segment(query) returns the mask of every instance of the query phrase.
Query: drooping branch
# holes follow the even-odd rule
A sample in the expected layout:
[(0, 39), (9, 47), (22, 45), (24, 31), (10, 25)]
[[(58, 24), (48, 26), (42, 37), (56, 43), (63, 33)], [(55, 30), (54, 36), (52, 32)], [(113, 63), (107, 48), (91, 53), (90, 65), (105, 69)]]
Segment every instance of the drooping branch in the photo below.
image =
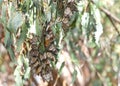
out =
[[(100, 7), (97, 7), (108, 16), (109, 16), (116, 22), (120, 24), (120, 19), (111, 13), (111, 12), (104, 8)], [(90, 1), (94, 4), (95, 4), (93, 0)]]
[(120, 33), (118, 29), (113, 20), (110, 16), (107, 15), (113, 26), (118, 34), (119, 36), (120, 34)]
[[(119, 36), (120, 34), (120, 33), (117, 27), (114, 22), (114, 21), (120, 24), (120, 19), (114, 15), (109, 11), (106, 9), (102, 7), (98, 7), (101, 11), (105, 13), (111, 22), (113, 26), (118, 34)], [(95, 4), (93, 0), (90, 1), (94, 4)]]
[(116, 22), (120, 24), (120, 19), (115, 16), (110, 12), (106, 9), (104, 8), (100, 8), (100, 10), (106, 14), (106, 15), (110, 17)]
[[(119, 36), (120, 34), (120, 33), (117, 27), (114, 22), (115, 21), (116, 22), (120, 24), (120, 19), (115, 16), (110, 12), (104, 8), (100, 8), (100, 10), (106, 14), (113, 26), (118, 34)], [(114, 20), (114, 21), (113, 21), (113, 20)]]

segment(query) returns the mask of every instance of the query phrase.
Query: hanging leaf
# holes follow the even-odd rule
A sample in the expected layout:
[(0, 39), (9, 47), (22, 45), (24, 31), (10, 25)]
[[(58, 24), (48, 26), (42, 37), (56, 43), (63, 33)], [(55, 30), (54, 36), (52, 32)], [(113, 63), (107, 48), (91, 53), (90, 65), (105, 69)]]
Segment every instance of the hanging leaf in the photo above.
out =
[(29, 11), (31, 3), (31, 0), (26, 0), (26, 5), (27, 13)]
[(64, 63), (63, 61), (58, 72), (59, 75), (61, 75), (62, 70), (65, 65), (65, 61)]
[[(53, 22), (57, 17), (57, 13), (56, 4), (52, 3), (51, 4), (51, 15)], [(52, 1), (53, 0), (51, 0), (51, 1)]]
[(41, 24), (39, 20), (39, 18), (36, 19), (35, 27), (36, 31), (36, 35), (41, 36), (43, 28), (43, 26)]
[(75, 82), (77, 75), (77, 71), (75, 69), (72, 75), (72, 80), (71, 84), (73, 84)]
[(16, 68), (15, 69), (14, 74), (15, 78), (16, 86), (23, 86), (23, 82), (21, 72), (22, 74), (21, 69), (22, 65), (23, 67), (23, 59), (22, 55), (20, 55), (17, 61), (17, 65), (18, 64)]
[(12, 61), (15, 62), (15, 55), (12, 47), (13, 43), (13, 39), (11, 34), (9, 34), (11, 33), (6, 30), (6, 33), (4, 43), (7, 50), (9, 54)]
[(85, 12), (82, 16), (82, 19), (81, 24), (84, 30), (86, 30), (88, 26), (89, 20), (89, 13)]
[(74, 42), (69, 41), (68, 45), (70, 50), (69, 50), (71, 58), (71, 60), (74, 64), (78, 65), (79, 64), (79, 60), (77, 58), (73, 49), (75, 49), (74, 45), (75, 46), (73, 43)]
[(85, 1), (82, 0), (78, 2), (77, 5), (78, 12), (81, 14), (84, 9), (85, 5)]
[(7, 10), (7, 7), (4, 5), (2, 5), (1, 15), (0, 22), (3, 23), (4, 27), (6, 26), (7, 22), (7, 12), (6, 14)]
[(103, 28), (100, 20), (101, 18), (100, 13), (98, 9), (95, 9), (94, 12), (95, 12), (94, 15), (96, 22), (96, 27), (95, 36), (96, 42), (95, 40), (96, 44), (98, 44), (99, 39), (101, 35), (103, 32)]
[(8, 21), (8, 25), (7, 26), (10, 32), (11, 32), (15, 34), (17, 30), (23, 23), (23, 18), (21, 13), (16, 12), (13, 16), (12, 15)]
[(30, 67), (27, 67), (24, 75), (24, 79), (26, 79), (30, 78), (30, 69), (31, 71)]
[(51, 17), (51, 12), (50, 7), (48, 3), (44, 1), (43, 4), (45, 15), (48, 23), (49, 21), (50, 23)]
[(24, 62), (23, 63), (25, 68), (24, 79), (28, 79), (30, 76), (30, 70), (31, 70), (29, 66), (29, 62), (28, 58), (23, 57)]
[(10, 40), (10, 31), (9, 33), (6, 29), (5, 31), (5, 35), (6, 33), (4, 41), (5, 47), (10, 46), (7, 44), (11, 44), (7, 42)]
[(14, 74), (15, 78), (16, 86), (23, 86), (23, 82), (22, 77), (20, 74), (21, 68), (21, 66), (17, 66), (15, 69)]
[(22, 44), (25, 40), (27, 36), (28, 28), (26, 24), (23, 24), (21, 30), (22, 28), (20, 35), (20, 37), (18, 38), (16, 43), (17, 47), (17, 52), (21, 52), (20, 51), (22, 48), (21, 44), (22, 46)]
[(73, 14), (71, 18), (69, 23), (70, 27), (70, 28), (74, 29), (76, 25), (76, 22), (78, 18), (78, 13), (77, 12)]
[[(23, 86), (25, 80), (29, 78), (30, 76), (30, 70), (28, 58), (25, 58), (23, 54), (20, 54), (18, 59), (17, 62), (17, 67), (15, 69), (14, 74), (15, 78), (16, 86)], [(24, 70), (25, 71), (22, 70), (23, 68)]]
[(11, 46), (7, 48), (8, 53), (9, 52), (10, 57), (14, 63), (15, 61), (15, 55), (13, 50)]

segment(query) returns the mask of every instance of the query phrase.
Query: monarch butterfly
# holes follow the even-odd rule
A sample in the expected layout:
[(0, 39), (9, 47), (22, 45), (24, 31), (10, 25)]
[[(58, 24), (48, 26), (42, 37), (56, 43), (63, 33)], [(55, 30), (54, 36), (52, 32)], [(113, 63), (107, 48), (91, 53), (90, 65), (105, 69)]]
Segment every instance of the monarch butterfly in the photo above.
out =
[[(40, 37), (33, 34), (32, 40), (31, 38), (29, 41), (29, 43), (31, 47), (31, 50), (29, 52), (29, 56), (30, 56), (29, 60), (32, 72), (33, 73), (38, 74), (36, 75), (41, 75), (41, 76), (43, 80), (43, 81), (47, 81), (50, 82), (48, 81), (53, 80), (51, 69), (52, 71), (52, 68), (50, 62), (53, 61), (51, 62), (55, 62), (57, 61), (55, 56), (56, 56), (58, 51), (54, 43), (54, 38), (55, 40), (53, 33), (51, 29), (50, 28), (48, 29), (43, 31), (43, 33), (41, 37), (42, 37), (44, 38), (40, 38)], [(44, 49), (43, 53), (40, 52), (41, 48), (40, 46), (44, 46), (45, 49)], [(40, 44), (44, 43), (43, 44), (43, 45)]]

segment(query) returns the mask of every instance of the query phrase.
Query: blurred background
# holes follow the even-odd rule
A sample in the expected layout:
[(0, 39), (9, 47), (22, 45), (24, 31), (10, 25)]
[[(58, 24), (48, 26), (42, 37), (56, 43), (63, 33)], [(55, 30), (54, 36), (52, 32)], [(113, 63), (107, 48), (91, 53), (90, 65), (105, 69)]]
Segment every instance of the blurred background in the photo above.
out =
[[(120, 73), (120, 66), (119, 68), (120, 62), (120, 0), (79, 0), (68, 0), (65, 2), (61, 4), (63, 4), (67, 3), (68, 4), (64, 10), (63, 13), (63, 17), (59, 16), (61, 18), (63, 18), (61, 23), (62, 24), (58, 25), (58, 29), (62, 27), (64, 31), (63, 31), (62, 35), (59, 36), (60, 48), (61, 46), (58, 57), (58, 61), (56, 65), (56, 69), (52, 69), (53, 77), (53, 81), (49, 82), (43, 82), (41, 78), (36, 76), (33, 76), (28, 79), (24, 82), (24, 86), (119, 86), (120, 84), (120, 76), (118, 76)], [(14, 73), (16, 66), (10, 57), (10, 54), (8, 54), (4, 41), (6, 37), (5, 26), (1, 22), (3, 17), (1, 12), (5, 9), (4, 8), (3, 4), (7, 6), (8, 2), (8, 1), (13, 2), (15, 0), (0, 0), (0, 12), (0, 19), (1, 17), (0, 26), (0, 86), (17, 86), (16, 83)], [(24, 0), (17, 0), (23, 4)], [(45, 11), (47, 10), (46, 1), (44, 5), (46, 7)], [(59, 30), (59, 35), (61, 31), (63, 30)], [(52, 1), (57, 1), (55, 0), (49, 0)], [(90, 15), (87, 14), (89, 13)], [(20, 86), (22, 85), (17, 85)]]

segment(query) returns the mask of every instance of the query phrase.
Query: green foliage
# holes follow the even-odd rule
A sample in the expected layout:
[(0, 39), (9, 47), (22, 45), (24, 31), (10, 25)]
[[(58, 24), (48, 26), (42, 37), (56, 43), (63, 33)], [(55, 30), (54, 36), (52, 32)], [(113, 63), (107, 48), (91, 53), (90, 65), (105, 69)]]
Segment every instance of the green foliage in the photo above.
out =
[(16, 86), (23, 86), (25, 81), (26, 80), (30, 78), (30, 70), (28, 58), (25, 58), (24, 55), (20, 55), (17, 61), (17, 67), (15, 69), (14, 73), (16, 84)]
[(65, 62), (63, 62), (60, 67), (59, 71), (58, 72), (59, 75), (61, 75), (62, 70), (65, 65)]
[(8, 29), (10, 32), (15, 34), (17, 30), (23, 23), (23, 18), (21, 13), (14, 13), (13, 15), (12, 13), (8, 21), (8, 26), (7, 24)]
[[(104, 29), (104, 33), (103, 30), (103, 24), (107, 29), (111, 25), (110, 22), (103, 20), (105, 19), (101, 19), (101, 11), (100, 7), (102, 6), (102, 3), (97, 0), (94, 2), (90, 0), (73, 0), (73, 2), (67, 2), (70, 0), (62, 0), (64, 1), (58, 0), (17, 0), (17, 2), (12, 1), (8, 4), (6, 5), (3, 0), (0, 0), (1, 13), (0, 22), (4, 27), (5, 38), (4, 39), (4, 44), (11, 58), (15, 63), (16, 61), (16, 57), (19, 57), (17, 61), (17, 66), (14, 72), (16, 84), (18, 86), (23, 86), (25, 80), (29, 78), (30, 69), (29, 66), (27, 56), (23, 55), (23, 44), (31, 32), (30, 33), (30, 29), (34, 29), (36, 33), (32, 33), (42, 38), (43, 30), (46, 28), (51, 28), (55, 36), (55, 40), (54, 44), (56, 44), (59, 49), (63, 48), (62, 42), (65, 44), (70, 55), (73, 65), (76, 66), (80, 65), (80, 63), (78, 59), (81, 59), (87, 62), (92, 65), (89, 66), (91, 71), (97, 72), (101, 73), (101, 75), (105, 80), (106, 76), (107, 78), (106, 82), (108, 83), (107, 86), (111, 86), (112, 85), (111, 80), (108, 75), (104, 75), (104, 73), (106, 74), (111, 71), (116, 71), (119, 69), (118, 67), (120, 63), (118, 61), (120, 54), (119, 55), (120, 45), (120, 37), (116, 35), (115, 31), (110, 29), (111, 30)], [(43, 40), (39, 40), (41, 43), (39, 52), (42, 53), (45, 51), (44, 42)], [(93, 81), (93, 86), (102, 86), (103, 81), (98, 80)], [(72, 83), (74, 83), (76, 79), (77, 73), (75, 69), (72, 75)], [(58, 72), (59, 74), (60, 75), (65, 63), (63, 62)], [(105, 15), (102, 15), (103, 18), (107, 19)], [(15, 55), (16, 51), (17, 51), (18, 56)], [(100, 38), (101, 34), (103, 34), (101, 38), (101, 41)], [(92, 59), (91, 60), (90, 62), (88, 58)], [(24, 68), (24, 71), (22, 71), (22, 68)], [(65, 13), (66, 9), (68, 11)], [(113, 34), (111, 35), (112, 30)], [(21, 76), (21, 72), (23, 73)], [(113, 76), (115, 75), (113, 72)], [(69, 8), (70, 10), (67, 9)], [(34, 28), (31, 27), (33, 26)], [(105, 34), (108, 33), (110, 34)], [(94, 67), (93, 69), (91, 68)]]
[(93, 82), (93, 86), (102, 86), (102, 82), (100, 80), (96, 80)]
[(75, 69), (72, 75), (73, 76), (72, 79), (72, 83), (71, 81), (72, 85), (75, 81), (77, 76), (77, 71)]
[(24, 23), (21, 28), (21, 33), (18, 39), (17, 40), (16, 44), (17, 46), (17, 52), (20, 52), (22, 48), (23, 47), (21, 47), (23, 42), (26, 40), (27, 36), (28, 28), (29, 28), (26, 23)]

